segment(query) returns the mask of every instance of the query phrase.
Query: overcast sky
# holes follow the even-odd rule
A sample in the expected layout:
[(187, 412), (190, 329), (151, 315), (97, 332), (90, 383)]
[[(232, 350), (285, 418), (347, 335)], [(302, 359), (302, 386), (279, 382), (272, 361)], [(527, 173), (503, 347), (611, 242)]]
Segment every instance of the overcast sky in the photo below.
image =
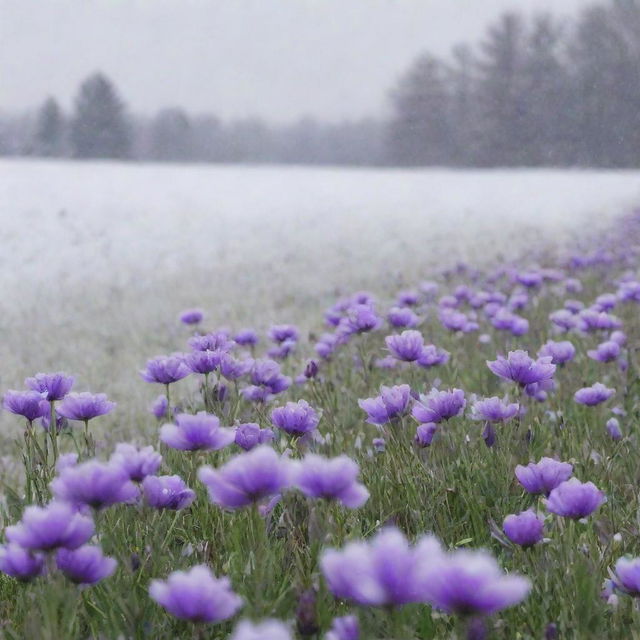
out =
[(488, 22), (509, 8), (529, 11), (549, 9), (567, 16), (589, 0), (0, 0), (0, 110), (12, 110), (33, 106), (52, 93), (68, 108), (80, 80), (98, 68), (113, 79), (132, 111), (152, 113), (161, 106), (179, 105), (195, 112), (211, 111), (225, 118), (256, 115), (283, 122), (308, 114), (333, 121), (344, 117), (377, 116), (385, 112), (387, 90), (418, 53), (427, 50), (444, 54), (458, 41), (477, 42)]

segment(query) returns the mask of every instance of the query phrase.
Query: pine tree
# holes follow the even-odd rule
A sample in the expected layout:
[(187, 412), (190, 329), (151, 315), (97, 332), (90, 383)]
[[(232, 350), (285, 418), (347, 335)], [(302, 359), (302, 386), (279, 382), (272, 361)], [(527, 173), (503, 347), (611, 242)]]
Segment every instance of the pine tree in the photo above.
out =
[(568, 75), (562, 53), (562, 29), (550, 14), (542, 14), (534, 18), (532, 27), (526, 38), (526, 49), (522, 72), (522, 90), (527, 99), (527, 107), (523, 115), (523, 142), (526, 151), (524, 155), (525, 162), (528, 166), (555, 165), (571, 161), (571, 148), (576, 145), (572, 132), (572, 119), (575, 112)]
[(444, 65), (436, 58), (428, 54), (419, 58), (401, 80), (392, 94), (394, 117), (390, 125), (389, 142), (391, 158), (396, 162), (407, 165), (423, 165), (446, 164), (451, 161), (453, 154), (452, 124), (450, 118), (451, 100), (447, 84)]
[(80, 158), (128, 158), (131, 145), (129, 124), (126, 119), (124, 106), (111, 82), (101, 72), (88, 77), (81, 85), (75, 103), (75, 113), (71, 128), (71, 139), (73, 155)]
[(66, 123), (61, 110), (55, 98), (49, 97), (43, 104), (39, 110), (37, 116), (34, 145), (34, 153), (41, 156), (54, 157), (62, 155), (64, 151), (64, 142)]
[(193, 158), (193, 139), (191, 123), (188, 116), (183, 110), (176, 108), (169, 108), (158, 113), (153, 122), (151, 130), (151, 155), (153, 159), (165, 161), (185, 161)]
[(492, 166), (505, 166), (524, 163), (525, 146), (523, 138), (524, 131), (523, 125), (528, 104), (528, 96), (523, 92), (522, 81), (522, 70), (524, 59), (524, 30), (522, 18), (518, 14), (506, 13), (489, 29), (487, 35), (481, 46), (479, 89), (478, 96), (483, 137), (482, 163)]

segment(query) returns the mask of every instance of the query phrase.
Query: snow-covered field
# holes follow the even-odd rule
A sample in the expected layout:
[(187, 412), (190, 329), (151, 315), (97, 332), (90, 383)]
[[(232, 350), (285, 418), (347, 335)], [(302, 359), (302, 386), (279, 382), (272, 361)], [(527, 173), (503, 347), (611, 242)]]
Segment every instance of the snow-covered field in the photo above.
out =
[(542, 171), (367, 170), (327, 168), (144, 165), (2, 160), (0, 164), (0, 283), (2, 290), (0, 387), (14, 386), (34, 370), (67, 369), (80, 375), (80, 387), (117, 392), (134, 385), (147, 392), (135, 372), (148, 356), (176, 347), (176, 313), (186, 306), (204, 306), (214, 325), (265, 327), (271, 320), (312, 322), (337, 292), (365, 287), (384, 288), (387, 283), (415, 283), (437, 268), (453, 264), (458, 258), (482, 262), (499, 254), (513, 256), (534, 242), (562, 242), (574, 232), (596, 226), (640, 203), (640, 174), (636, 172)]

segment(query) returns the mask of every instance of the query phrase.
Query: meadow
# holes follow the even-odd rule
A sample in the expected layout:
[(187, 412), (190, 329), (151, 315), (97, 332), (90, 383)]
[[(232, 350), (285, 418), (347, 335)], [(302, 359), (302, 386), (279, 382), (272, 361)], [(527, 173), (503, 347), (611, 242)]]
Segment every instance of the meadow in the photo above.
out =
[(9, 163), (2, 217), (5, 248), (2, 381), (4, 401), (0, 573), (0, 633), (6, 638), (323, 638), (345, 640), (377, 638), (639, 638), (640, 559), (639, 518), (637, 423), (640, 407), (637, 352), (640, 230), (637, 173), (529, 172), (367, 171)]

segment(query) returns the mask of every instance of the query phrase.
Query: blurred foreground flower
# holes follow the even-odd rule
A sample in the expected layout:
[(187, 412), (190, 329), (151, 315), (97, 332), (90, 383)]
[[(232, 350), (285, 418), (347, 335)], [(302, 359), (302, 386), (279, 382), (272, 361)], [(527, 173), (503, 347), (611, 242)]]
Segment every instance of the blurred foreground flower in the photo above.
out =
[(170, 574), (166, 581), (156, 580), (151, 581), (149, 588), (150, 597), (175, 617), (193, 622), (208, 623), (217, 623), (232, 617), (243, 604), (243, 600), (232, 591), (229, 579), (225, 577), (216, 578), (206, 566), (198, 565), (187, 571), (176, 571)]
[(290, 461), (282, 457), (271, 448), (265, 445), (261, 445), (247, 453), (243, 453), (232, 458), (220, 468), (214, 469), (208, 466), (204, 466), (199, 469), (198, 477), (207, 487), (211, 501), (221, 507), (235, 509), (250, 505), (263, 499), (277, 494), (290, 484)]

